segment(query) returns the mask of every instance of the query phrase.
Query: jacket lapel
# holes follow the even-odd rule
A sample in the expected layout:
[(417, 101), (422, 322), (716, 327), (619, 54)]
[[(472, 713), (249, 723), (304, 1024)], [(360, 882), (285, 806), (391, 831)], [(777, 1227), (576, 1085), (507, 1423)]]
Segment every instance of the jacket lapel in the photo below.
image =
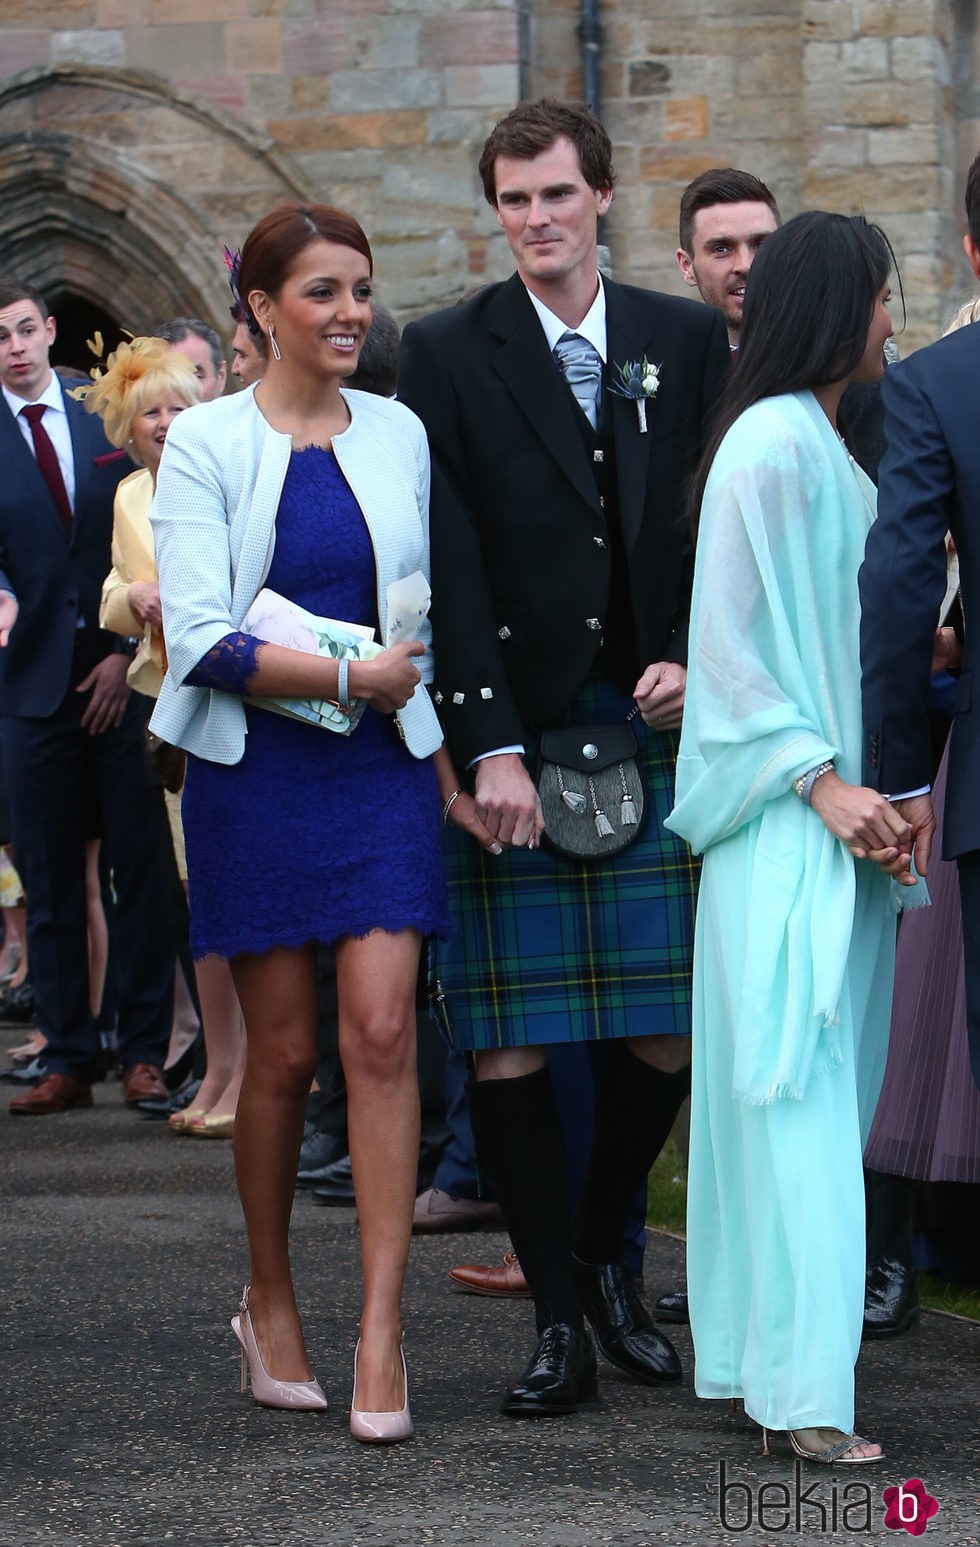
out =
[(83, 404), (71, 398), (63, 386), (62, 393), (68, 420), (72, 444), (75, 476), (73, 540), (87, 499), (92, 475), (92, 465), (94, 450), (90, 433), (89, 415)]
[(639, 533), (643, 518), (652, 446), (657, 434), (657, 399), (646, 400), (647, 434), (640, 432), (636, 403), (611, 390), (617, 375), (616, 367), (647, 357), (654, 364), (651, 352), (656, 348), (635, 323), (626, 297), (614, 283), (606, 281), (607, 321), (607, 362), (606, 385), (615, 431), (616, 462), (620, 517), (627, 553), (631, 550)]
[(54, 500), (34, 457), (5, 400), (0, 396), (0, 453), (2, 453), (5, 472), (19, 478), (24, 487), (28, 507), (36, 511), (40, 520), (48, 519), (63, 541), (67, 541), (67, 534)]
[[(489, 319), (491, 333), (500, 343), (490, 362), (521, 410), (532, 432), (540, 439), (559, 468), (588, 503), (599, 510), (599, 497), (584, 437), (575, 418), (577, 408), (565, 387), (525, 288), (516, 275), (501, 288)], [(500, 446), (500, 456), (508, 456), (508, 447)]]

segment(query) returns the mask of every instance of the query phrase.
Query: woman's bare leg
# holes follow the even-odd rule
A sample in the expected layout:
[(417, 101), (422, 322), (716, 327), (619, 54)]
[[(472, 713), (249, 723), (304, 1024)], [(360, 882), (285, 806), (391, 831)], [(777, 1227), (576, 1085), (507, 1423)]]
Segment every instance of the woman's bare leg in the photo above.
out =
[(251, 1267), (249, 1307), (259, 1349), (268, 1375), (287, 1382), (310, 1380), (311, 1374), (295, 1299), (289, 1259), (288, 1234), (307, 1099), (317, 1059), (317, 984), (315, 947), (278, 948), (262, 955), (240, 955), (232, 962), (232, 974), (245, 1020), (248, 1056), (238, 1104), (234, 1141), (236, 1173), (248, 1237)]
[(97, 1019), (101, 1009), (108, 959), (108, 932), (103, 908), (99, 864), (100, 840), (90, 840), (86, 845), (86, 897), (89, 969), (89, 999), (91, 1014)]
[(244, 1023), (231, 969), (227, 961), (216, 957), (208, 957), (196, 963), (195, 968), (207, 1061), (206, 1073), (193, 1103), (195, 1109), (223, 1116), (235, 1114), (243, 1068)]
[(410, 1244), (417, 1176), (420, 1122), (417, 1073), (415, 995), (421, 937), (413, 930), (392, 934), (376, 930), (363, 939), (345, 939), (336, 946), (340, 1049), (347, 1085), (349, 1141), (360, 1228), (364, 1294), (355, 1406), (364, 1411), (399, 1411), (405, 1400), (401, 1358), (401, 1300)]

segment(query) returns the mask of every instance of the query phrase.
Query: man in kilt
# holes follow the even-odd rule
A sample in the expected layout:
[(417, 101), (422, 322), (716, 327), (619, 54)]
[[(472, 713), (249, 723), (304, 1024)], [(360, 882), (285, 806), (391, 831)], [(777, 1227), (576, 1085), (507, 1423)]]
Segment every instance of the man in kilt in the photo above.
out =
[[(437, 961), (454, 1044), (472, 1052), (475, 1077), (468, 1090), (478, 1155), (491, 1178), (535, 1305), (539, 1341), (525, 1372), (504, 1396), (505, 1413), (547, 1415), (571, 1411), (596, 1395), (595, 1359), (583, 1311), (608, 1359), (650, 1384), (680, 1378), (677, 1354), (652, 1322), (621, 1259), (623, 1229), (632, 1201), (665, 1140), (689, 1086), (690, 973), (696, 870), (687, 849), (661, 828), (672, 802), (676, 734), (683, 706), (691, 545), (683, 498), (729, 358), (724, 324), (716, 311), (599, 279), (596, 226), (611, 204), (614, 178), (609, 137), (587, 107), (546, 100), (517, 106), (491, 132), (480, 162), (484, 192), (507, 236), (518, 270), (511, 279), (405, 329), (398, 394), (424, 420), (432, 452), (431, 536), (437, 699), (461, 780), (502, 851), (494, 855), (454, 828), (448, 850), (456, 933)], [(534, 775), (541, 730), (598, 723), (621, 729), (635, 709), (647, 817), (634, 842), (612, 855), (576, 860), (549, 848)], [(611, 1043), (597, 1094), (590, 1170), (572, 1222), (558, 1114), (546, 1064), (549, 1044)], [(605, 825), (620, 829), (619, 803)]]

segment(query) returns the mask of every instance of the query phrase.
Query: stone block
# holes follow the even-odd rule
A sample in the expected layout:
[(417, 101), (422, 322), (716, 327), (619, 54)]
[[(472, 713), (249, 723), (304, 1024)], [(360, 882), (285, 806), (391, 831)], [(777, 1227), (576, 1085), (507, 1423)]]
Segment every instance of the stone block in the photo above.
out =
[[(421, 24), (418, 18), (411, 16), (378, 16), (372, 20), (358, 49), (357, 62), (363, 69), (389, 68), (412, 69), (420, 64), (420, 47), (419, 40)], [(423, 49), (421, 56), (427, 68), (433, 68), (433, 61), (427, 58)]]
[[(96, 0), (51, 0), (50, 4), (39, 5), (38, 0), (2, 0), (2, 27), (15, 32), (40, 30), (38, 24), (42, 21), (45, 29), (76, 30), (94, 25), (96, 21)], [(0, 63), (4, 74), (16, 73), (7, 69), (7, 62), (4, 58)]]
[(840, 61), (843, 79), (851, 80), (871, 80), (889, 76), (889, 43), (881, 38), (863, 38), (856, 41), (845, 42), (840, 45)]
[(96, 23), (98, 27), (110, 28), (149, 25), (151, 13), (152, 0), (98, 0), (96, 12)]
[(871, 129), (868, 133), (868, 162), (873, 166), (907, 165), (920, 166), (939, 163), (944, 157), (945, 145), (941, 144), (939, 128), (935, 123), (896, 128)]
[(940, 85), (948, 85), (952, 78), (951, 60), (949, 54), (940, 41), (933, 37), (895, 39), (890, 45), (891, 73), (900, 82), (912, 82), (927, 78)]
[(929, 0), (861, 0), (858, 16), (858, 25), (862, 36), (904, 37), (922, 35), (935, 36), (942, 23), (941, 13), (947, 9), (945, 5), (937, 6)]
[(628, 94), (628, 68), (624, 62), (606, 60), (600, 66), (600, 89), (603, 103), (607, 105), (625, 99)]
[(832, 208), (847, 214), (872, 210), (882, 216), (906, 212), (916, 212), (916, 219), (921, 220), (924, 211), (943, 206), (941, 182), (934, 168), (890, 168), (886, 171), (866, 169), (824, 172), (807, 169), (805, 180), (806, 202), (813, 207)]
[(280, 75), (282, 70), (282, 37), (280, 23), (274, 19), (267, 18), (229, 23), (226, 32), (227, 63), (231, 71), (246, 74), (261, 74)]
[(637, 98), (668, 95), (671, 89), (671, 67), (668, 62), (661, 60), (643, 60), (627, 64), (628, 93), (631, 98)]
[[(341, 69), (332, 74), (329, 81), (329, 98), (332, 110), (341, 113), (369, 112), (444, 106), (442, 77), (439, 72), (427, 70), (375, 70)], [(463, 105), (470, 105), (473, 99), (466, 98)]]
[(862, 84), (841, 84), (832, 98), (821, 104), (811, 93), (807, 93), (807, 110), (811, 115), (818, 111), (820, 117), (844, 126), (861, 126), (874, 127), (903, 126), (917, 122), (932, 121), (936, 111), (935, 91), (930, 79), (911, 82), (900, 88), (890, 81)]
[(823, 125), (814, 125), (805, 133), (804, 154), (808, 165), (816, 170), (824, 170), (861, 167), (868, 159), (867, 145), (868, 133), (859, 129), (848, 129)]
[(12, 77), (26, 70), (49, 64), (52, 58), (52, 35), (45, 31), (29, 31), (11, 30), (0, 33), (0, 78)]
[(444, 71), (445, 91), (445, 105), (450, 106), (496, 106), (503, 112), (508, 111), (520, 97), (520, 78), (517, 63), (484, 65), (450, 66)]
[(670, 102), (663, 100), (631, 100), (611, 106), (605, 115), (605, 125), (613, 141), (618, 166), (622, 176), (624, 171), (622, 164), (627, 148), (662, 143), (665, 136), (665, 111)]
[(689, 140), (699, 140), (707, 138), (710, 131), (710, 115), (707, 97), (697, 95), (668, 101), (665, 107), (665, 133), (668, 141)]
[(282, 53), (284, 73), (308, 76), (329, 75), (336, 71), (344, 70), (355, 64), (356, 50), (356, 39), (346, 19), (325, 15), (314, 22), (285, 20), (282, 25)]
[(718, 145), (700, 150), (667, 150), (653, 145), (640, 152), (639, 176), (644, 181), (659, 182), (671, 180), (686, 183), (702, 172), (717, 166), (727, 164), (731, 154), (731, 146)]
[(192, 71), (195, 79), (225, 74), (225, 45), (224, 28), (219, 22), (198, 24), (167, 25), (127, 28), (126, 33), (126, 65), (173, 80), (187, 78)]
[(735, 89), (740, 97), (783, 95), (799, 93), (802, 87), (803, 73), (803, 51), (796, 38), (779, 47), (762, 47), (737, 60), (735, 72)]
[(198, 24), (208, 22), (220, 22), (245, 18), (248, 13), (248, 0), (150, 0), (150, 25), (173, 26), (183, 23)]
[(856, 18), (853, 0), (807, 0), (804, 10), (803, 28), (805, 40), (840, 41), (852, 39), (856, 34)]
[(427, 116), (419, 111), (369, 114), (322, 116), (269, 120), (266, 127), (269, 134), (283, 149), (300, 152), (346, 150), (368, 147), (388, 148), (425, 145), (427, 135)]
[[(93, 29), (80, 31), (56, 31), (51, 34), (51, 58), (54, 63), (85, 64), (95, 64), (117, 67), (123, 66), (125, 59), (124, 33), (119, 29)], [(5, 49), (5, 41), (0, 46)]]
[(241, 76), (230, 76), (222, 71), (206, 75), (174, 78), (173, 84), (188, 92), (201, 97), (214, 105), (239, 116), (245, 116), (247, 109), (247, 100), (245, 83)]
[(806, 44), (802, 60), (804, 84), (808, 88), (818, 88), (823, 87), (834, 90), (841, 77), (841, 45), (837, 43), (816, 42)]
[(450, 144), (471, 146), (474, 162), (478, 159), (479, 153), (497, 118), (497, 113), (478, 109), (459, 108), (430, 111), (427, 115), (427, 143), (435, 145)]
[(428, 67), (459, 66), (470, 65), (477, 61), (482, 65), (515, 63), (519, 57), (518, 15), (515, 10), (467, 10), (448, 15), (441, 14), (442, 7), (421, 22), (420, 41), (421, 58)]

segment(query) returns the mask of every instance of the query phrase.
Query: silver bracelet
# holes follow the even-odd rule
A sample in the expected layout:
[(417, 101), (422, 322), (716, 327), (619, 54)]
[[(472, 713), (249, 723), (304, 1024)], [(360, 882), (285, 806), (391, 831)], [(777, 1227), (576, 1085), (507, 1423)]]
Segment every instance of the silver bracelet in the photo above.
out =
[(793, 782), (793, 789), (806, 805), (811, 804), (813, 786), (820, 777), (826, 773), (834, 770), (835, 765), (832, 760), (828, 760), (807, 771)]
[(337, 698), (338, 705), (342, 712), (350, 711), (351, 705), (348, 682), (350, 662), (347, 656), (341, 658), (338, 665)]
[(448, 798), (443, 806), (442, 819), (445, 825), (448, 821), (449, 813), (454, 803), (462, 793), (461, 789), (457, 788)]

